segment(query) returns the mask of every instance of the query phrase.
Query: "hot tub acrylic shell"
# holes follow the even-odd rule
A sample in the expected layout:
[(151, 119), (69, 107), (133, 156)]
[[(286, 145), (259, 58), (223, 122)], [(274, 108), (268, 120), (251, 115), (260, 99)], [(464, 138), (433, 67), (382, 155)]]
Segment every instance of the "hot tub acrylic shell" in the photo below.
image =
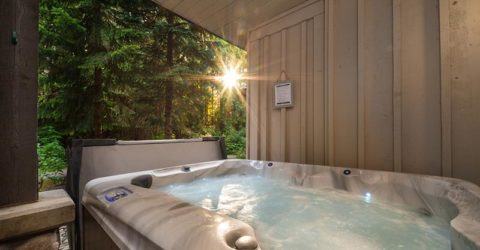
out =
[[(83, 205), (121, 249), (236, 249), (240, 238), (256, 241), (254, 230), (251, 226), (241, 221), (195, 206), (155, 189), (169, 184), (190, 182), (201, 178), (235, 174), (252, 174), (274, 179), (284, 180), (290, 184), (310, 188), (333, 188), (360, 195), (367, 193), (383, 202), (414, 207), (423, 212), (441, 217), (450, 222), (452, 249), (480, 249), (480, 188), (474, 184), (458, 179), (410, 174), (289, 163), (242, 160), (223, 160), (179, 166), (156, 170), (139, 172), (95, 179), (87, 183), (83, 197)], [(146, 189), (140, 185), (132, 185), (132, 179), (140, 176), (151, 177)], [(105, 197), (114, 194), (120, 190), (120, 195), (114, 198)]]

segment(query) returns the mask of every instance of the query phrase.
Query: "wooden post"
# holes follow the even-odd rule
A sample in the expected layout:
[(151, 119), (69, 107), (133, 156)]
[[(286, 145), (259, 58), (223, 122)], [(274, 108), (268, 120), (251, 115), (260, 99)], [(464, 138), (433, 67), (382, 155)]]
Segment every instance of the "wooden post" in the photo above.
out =
[(37, 120), (37, 79), (38, 57), (38, 11), (38, 0), (1, 0), (0, 6), (0, 118), (0, 206), (4, 206), (37, 201), (38, 196), (37, 187), (37, 165), (36, 142)]

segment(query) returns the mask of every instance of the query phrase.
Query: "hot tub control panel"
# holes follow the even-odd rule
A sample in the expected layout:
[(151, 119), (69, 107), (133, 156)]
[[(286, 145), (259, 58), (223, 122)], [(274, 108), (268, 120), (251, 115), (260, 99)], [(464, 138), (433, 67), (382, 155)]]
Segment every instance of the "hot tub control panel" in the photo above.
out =
[(102, 197), (105, 202), (110, 204), (122, 198), (126, 197), (133, 192), (127, 189), (122, 187), (118, 187), (118, 188), (109, 189), (103, 193)]

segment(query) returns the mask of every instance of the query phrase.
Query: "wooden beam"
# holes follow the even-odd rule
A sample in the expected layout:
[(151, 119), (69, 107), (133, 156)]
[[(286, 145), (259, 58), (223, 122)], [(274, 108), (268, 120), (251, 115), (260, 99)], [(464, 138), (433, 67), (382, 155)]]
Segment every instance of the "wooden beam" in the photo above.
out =
[[(39, 194), (40, 198), (37, 202), (15, 206), (15, 210), (9, 207), (0, 209), (0, 242), (3, 242), (8, 239), (12, 239), (31, 234), (47, 231), (54, 228), (58, 228), (59, 226), (69, 224), (75, 221), (75, 214), (74, 203), (68, 194), (62, 189), (58, 189), (42, 192)], [(0, 249), (3, 249), (0, 243)]]
[(1, 192), (0, 199), (0, 206), (5, 206), (36, 201), (38, 197), (37, 186), (37, 159), (36, 148), (37, 112), (37, 93), (38, 35), (38, 15), (39, 11), (38, 0), (1, 0), (0, 5), (0, 60), (0, 113), (2, 117), (0, 121), (0, 188)]

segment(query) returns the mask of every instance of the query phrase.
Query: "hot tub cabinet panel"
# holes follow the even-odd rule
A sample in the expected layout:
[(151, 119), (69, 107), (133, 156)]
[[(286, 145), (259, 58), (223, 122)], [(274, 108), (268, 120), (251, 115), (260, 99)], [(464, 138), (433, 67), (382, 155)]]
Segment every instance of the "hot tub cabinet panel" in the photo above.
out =
[(262, 242), (258, 242), (253, 228), (244, 222), (191, 204), (158, 190), (167, 185), (179, 183), (188, 183), (202, 178), (235, 175), (254, 175), (285, 182), (290, 185), (314, 189), (326, 188), (340, 190), (357, 195), (367, 195), (385, 203), (408, 206), (427, 216), (434, 215), (450, 222), (450, 233), (451, 249), (480, 249), (480, 188), (474, 184), (457, 179), (398, 173), (289, 163), (240, 160), (223, 160), (218, 161), (173, 167), (165, 169), (139, 172), (96, 179), (89, 182), (86, 186), (83, 198), (83, 205), (115, 243), (122, 249), (250, 249), (260, 249)]

